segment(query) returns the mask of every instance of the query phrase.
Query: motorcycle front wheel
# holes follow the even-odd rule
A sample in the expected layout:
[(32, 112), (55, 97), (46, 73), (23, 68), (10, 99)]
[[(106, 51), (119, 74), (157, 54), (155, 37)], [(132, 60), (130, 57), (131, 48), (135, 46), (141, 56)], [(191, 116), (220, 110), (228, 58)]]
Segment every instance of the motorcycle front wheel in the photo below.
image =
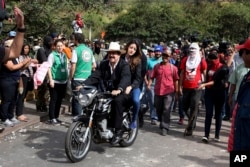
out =
[[(88, 153), (90, 149), (91, 145), (91, 140), (92, 136), (91, 135), (91, 131), (89, 130), (86, 132), (87, 129), (84, 123), (82, 122), (73, 122), (70, 126), (67, 132), (66, 137), (65, 144), (65, 148), (66, 154), (70, 161), (74, 163), (83, 160)], [(84, 140), (85, 133), (86, 133), (88, 133), (86, 139)]]
[[(131, 122), (132, 118), (131, 115), (132, 117), (131, 111), (127, 112), (129, 113), (124, 113), (123, 118), (123, 126), (124, 132), (122, 136), (123, 139), (119, 142), (120, 146), (124, 147), (128, 147), (132, 145), (136, 139), (137, 138), (138, 130), (138, 126), (134, 129), (130, 129), (129, 126)], [(139, 122), (138, 123), (138, 118), (137, 121), (137, 126)]]

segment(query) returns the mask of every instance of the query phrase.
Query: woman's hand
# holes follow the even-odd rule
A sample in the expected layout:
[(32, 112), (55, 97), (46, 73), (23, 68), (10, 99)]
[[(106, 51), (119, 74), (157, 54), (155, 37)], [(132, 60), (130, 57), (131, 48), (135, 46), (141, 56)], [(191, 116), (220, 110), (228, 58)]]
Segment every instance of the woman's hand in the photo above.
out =
[(199, 85), (198, 90), (203, 90), (201, 89), (205, 88), (205, 84), (200, 84), (200, 87)]
[(131, 90), (132, 90), (132, 86), (128, 86), (125, 91), (125, 94), (130, 94)]
[(113, 90), (111, 93), (112, 96), (116, 96), (120, 94), (121, 92), (121, 90)]
[(52, 79), (50, 79), (49, 83), (51, 88), (54, 88), (54, 80)]

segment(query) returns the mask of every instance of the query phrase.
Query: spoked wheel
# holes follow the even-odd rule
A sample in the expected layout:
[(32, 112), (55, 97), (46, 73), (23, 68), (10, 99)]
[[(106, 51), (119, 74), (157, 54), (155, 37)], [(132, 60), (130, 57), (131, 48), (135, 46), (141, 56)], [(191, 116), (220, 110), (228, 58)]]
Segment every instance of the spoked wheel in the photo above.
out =
[[(91, 143), (91, 132), (90, 130), (86, 131), (87, 129), (84, 123), (80, 122), (73, 122), (70, 126), (67, 132), (65, 144), (65, 149), (67, 156), (70, 160), (72, 162), (78, 162), (85, 158), (85, 157), (90, 149)], [(85, 135), (86, 137), (86, 138), (84, 137)]]
[(131, 114), (129, 113), (124, 113), (123, 120), (123, 129), (125, 129), (122, 137), (123, 139), (119, 142), (120, 146), (125, 147), (131, 146), (134, 142), (136, 139), (138, 132), (138, 118), (137, 121), (137, 127), (134, 129), (130, 129), (129, 126), (131, 122), (132, 118), (131, 119)]

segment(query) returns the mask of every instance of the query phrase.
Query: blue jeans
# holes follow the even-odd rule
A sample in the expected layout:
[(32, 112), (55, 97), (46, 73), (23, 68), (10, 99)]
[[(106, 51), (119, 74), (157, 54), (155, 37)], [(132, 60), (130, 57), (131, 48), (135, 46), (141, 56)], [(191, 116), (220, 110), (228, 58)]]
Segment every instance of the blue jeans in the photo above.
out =
[(71, 93), (73, 93), (72, 102), (72, 115), (74, 116), (81, 115), (82, 113), (82, 107), (79, 103), (77, 99), (74, 97), (77, 96), (77, 92), (73, 91), (74, 90), (75, 90), (77, 86), (79, 86), (83, 84), (83, 81), (73, 80), (71, 82), (71, 87), (73, 92)]
[(148, 90), (147, 88), (145, 93), (147, 94), (149, 105), (150, 111), (150, 115), (151, 119), (158, 120), (158, 118), (154, 104), (154, 85), (152, 85), (150, 90)]
[(132, 108), (133, 115), (132, 120), (133, 122), (137, 120), (140, 107), (140, 95), (141, 91), (140, 88), (136, 88), (132, 90), (132, 95), (133, 109)]
[(184, 112), (182, 107), (183, 103), (182, 105), (183, 97), (182, 95), (179, 95), (178, 102), (178, 110), (179, 118), (184, 118), (185, 117)]
[(226, 97), (225, 96), (225, 90), (218, 90), (206, 89), (205, 92), (205, 105), (206, 109), (205, 124), (205, 136), (208, 137), (209, 137), (212, 120), (214, 108), (215, 108), (215, 137), (219, 137), (222, 121), (222, 114), (221, 114), (224, 102)]

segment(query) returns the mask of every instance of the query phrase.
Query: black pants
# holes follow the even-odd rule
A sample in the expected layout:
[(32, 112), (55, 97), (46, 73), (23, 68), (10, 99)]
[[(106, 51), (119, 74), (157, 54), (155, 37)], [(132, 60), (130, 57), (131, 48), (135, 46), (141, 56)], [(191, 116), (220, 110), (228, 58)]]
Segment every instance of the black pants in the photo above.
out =
[(0, 113), (1, 119), (3, 122), (7, 119), (12, 119), (14, 116), (14, 108), (16, 104), (17, 91), (18, 83), (17, 79), (11, 77), (7, 77), (5, 78), (1, 78), (0, 81), (0, 88), (1, 96)]
[(188, 116), (189, 122), (189, 127), (187, 127), (187, 130), (193, 130), (195, 128), (197, 116), (198, 115), (199, 103), (201, 96), (201, 90), (195, 89), (183, 89), (183, 110), (186, 114)]
[(110, 126), (116, 129), (116, 130), (120, 130), (122, 126), (123, 117), (123, 113), (128, 107), (132, 105), (132, 100), (131, 95), (123, 94), (119, 94), (121, 95), (116, 96), (112, 102), (111, 106), (111, 110), (110, 117), (111, 115), (110, 122)]
[(21, 94), (18, 93), (17, 99), (16, 110), (16, 115), (17, 117), (23, 114), (24, 102), (24, 100), (26, 96), (28, 91), (27, 86), (28, 88), (28, 82), (30, 79), (31, 78), (23, 75), (20, 77), (22, 77), (23, 87), (23, 93)]
[(66, 91), (66, 85), (68, 84), (64, 83), (66, 84), (61, 84), (55, 83), (54, 86), (54, 88), (52, 88), (49, 86), (50, 97), (49, 110), (49, 116), (50, 120), (56, 118), (58, 118), (60, 113), (60, 110), (63, 97), (64, 98)]

